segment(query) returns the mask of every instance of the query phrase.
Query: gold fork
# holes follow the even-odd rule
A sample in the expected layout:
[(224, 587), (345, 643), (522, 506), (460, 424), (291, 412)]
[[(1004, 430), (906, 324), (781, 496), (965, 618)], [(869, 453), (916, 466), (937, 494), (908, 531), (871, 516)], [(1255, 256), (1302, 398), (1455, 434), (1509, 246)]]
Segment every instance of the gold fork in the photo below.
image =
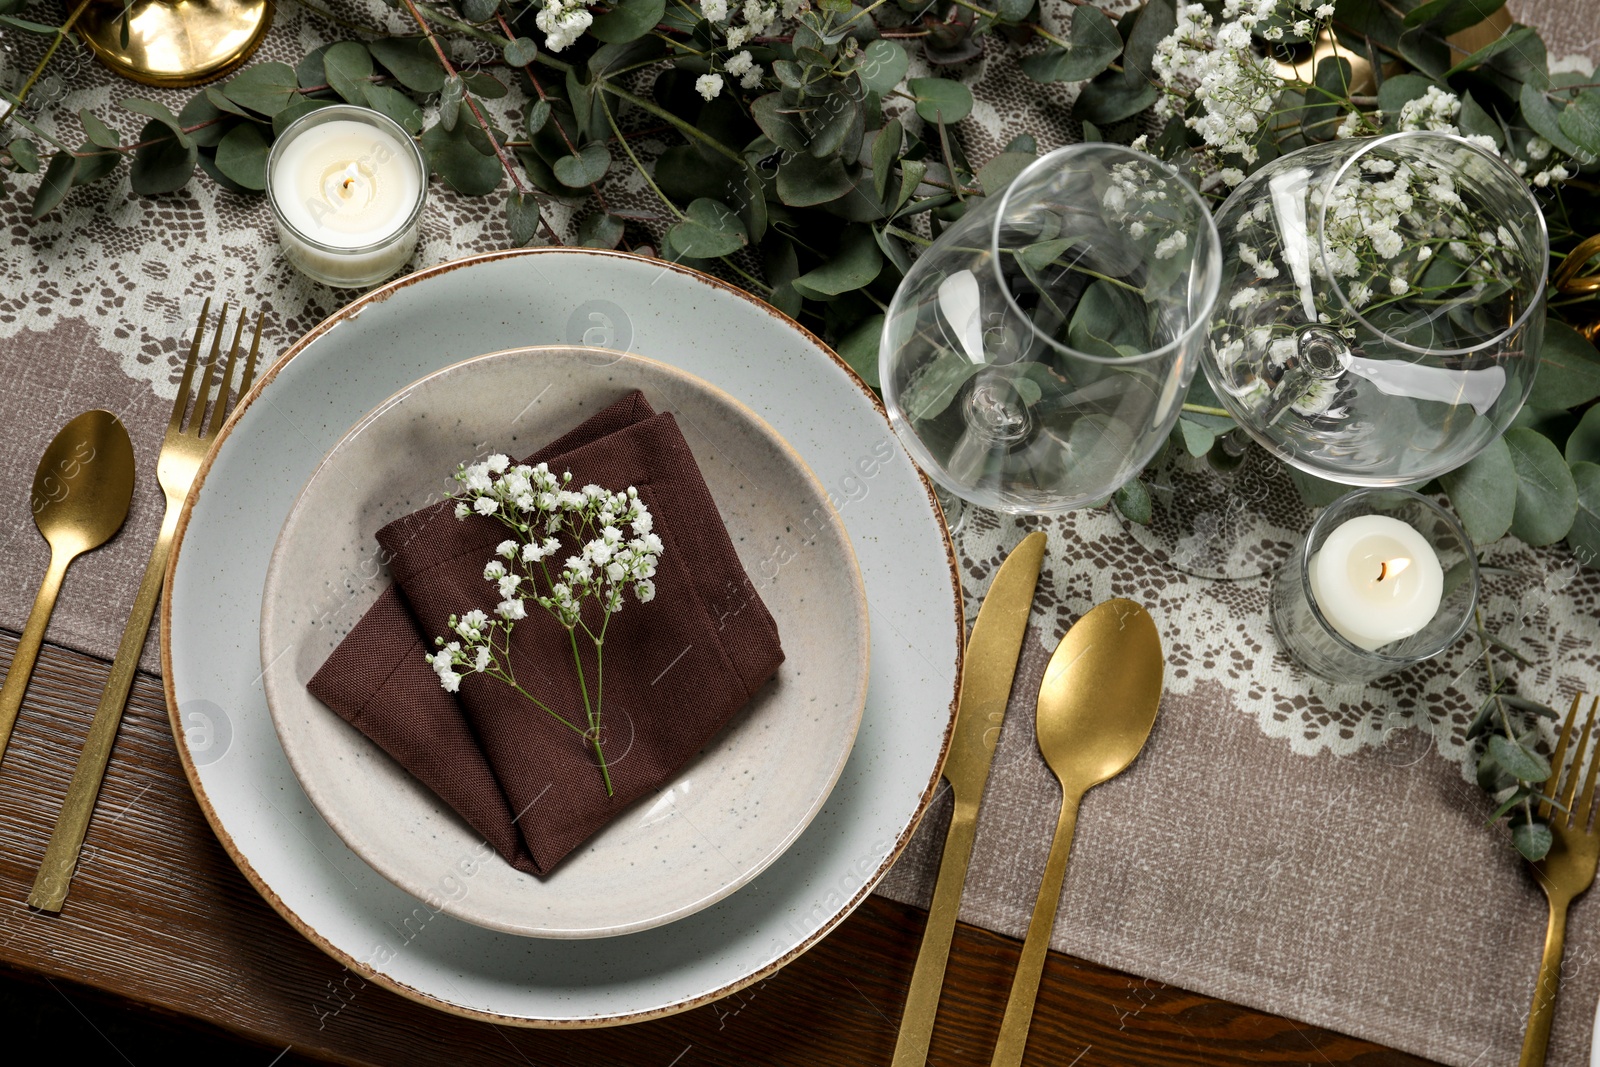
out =
[(1548, 898), (1550, 911), (1546, 940), (1519, 1067), (1541, 1067), (1545, 1060), (1559, 984), (1567, 911), (1572, 900), (1592, 886), (1600, 856), (1600, 826), (1590, 826), (1600, 754), (1590, 762), (1580, 795), (1578, 786), (1600, 702), (1600, 696), (1592, 700), (1572, 759), (1566, 760), (1569, 743), (1584, 696), (1575, 696), (1551, 762), (1551, 781), (1562, 783), (1550, 793), (1564, 810), (1556, 809), (1549, 800), (1540, 801), (1538, 816), (1549, 819), (1553, 840), (1548, 856), (1531, 867), (1536, 879)]
[[(230, 392), (246, 317), (240, 313), (225, 367), (217, 374), (229, 305), (223, 304), (198, 392), (190, 391), (205, 335), (211, 301), (207, 298), (189, 352), (156, 469), (166, 500), (164, 519), (120, 643), (103, 695), (83, 746), (63, 806), (29, 896), (31, 907), (59, 913), (65, 900), (163, 581), (167, 560), (181, 508), (204, 457), (215, 440), (232, 406), (251, 386), (259, 353), (262, 313), (256, 317), (254, 336), (237, 392)], [(191, 398), (196, 403), (186, 424), (184, 420)], [(216, 396), (212, 395), (213, 377), (219, 378)], [(208, 424), (205, 415), (209, 403), (212, 412)]]

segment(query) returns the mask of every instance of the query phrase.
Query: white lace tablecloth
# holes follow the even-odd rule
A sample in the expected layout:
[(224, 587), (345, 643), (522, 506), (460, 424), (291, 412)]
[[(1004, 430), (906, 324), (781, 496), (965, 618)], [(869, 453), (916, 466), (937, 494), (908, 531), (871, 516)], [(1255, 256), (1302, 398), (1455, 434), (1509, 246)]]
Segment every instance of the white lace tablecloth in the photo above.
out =
[[(1482, 667), (1466, 641), (1441, 659), (1369, 687), (1340, 690), (1312, 683), (1279, 653), (1268, 623), (1266, 579), (1219, 584), (1185, 577), (1154, 562), (1107, 512), (1028, 522), (972, 511), (958, 535), (970, 619), (996, 565), (1029, 528), (1047, 529), (1051, 545), (982, 815), (961, 918), (1015, 937), (1026, 928), (1060, 796), (1031, 739), (1032, 706), (1047, 657), (1067, 625), (1094, 604), (1116, 595), (1144, 603), (1156, 619), (1167, 653), (1166, 698), (1147, 749), (1125, 775), (1091, 792), (1083, 806), (1053, 941), (1058, 950), (1466, 1067), (1515, 1063), (1542, 943), (1546, 905), (1500, 829), (1489, 830), (1464, 731), (1482, 688)], [(41, 222), (28, 221), (33, 178), (0, 202), (0, 490), (0, 626), (20, 631), (49, 552), (29, 521), (28, 480), (44, 444), (71, 415), (96, 405), (121, 413), (140, 456), (158, 451), (188, 333), (206, 296), (227, 297), (267, 311), (266, 347), (278, 351), (341, 304), (342, 294), (302, 279), (279, 257), (262, 198), (229, 194), (202, 177), (174, 195), (141, 199), (130, 192), (124, 175), (74, 193)], [(1579, 570), (1564, 548), (1534, 550), (1509, 542), (1491, 547), (1484, 606), (1491, 628), (1537, 664), (1517, 672), (1519, 690), (1563, 709), (1576, 691), (1600, 692), (1600, 573)], [(123, 534), (72, 567), (48, 637), (54, 642), (110, 658), (163, 510), (155, 479), (143, 479)], [(959, 129), (971, 159), (984, 161), (1019, 132), (1033, 133), (1045, 150), (1071, 137), (1070, 88), (1026, 82), (1009, 51), (991, 40), (988, 55), (965, 70), (979, 104)], [(1572, 910), (1563, 986), (1549, 1062), (1559, 1067), (1584, 1063), (1600, 979), (1600, 904), (1583, 897)], [(416, 262), (420, 266), (508, 244), (500, 199), (463, 200), (434, 185)], [(87, 61), (58, 62), (38, 92), (51, 124), (75, 141), (80, 107), (111, 117), (125, 95), (158, 95), (176, 109), (186, 96), (131, 88)], [(1545, 33), (1553, 55), (1600, 55), (1600, 13), (1590, 0), (1523, 0), (1513, 12)], [(901, 901), (927, 903), (948, 812), (944, 797), (879, 891)], [(261, 56), (291, 61), (338, 32), (318, 16), (285, 2)], [(0, 32), (0, 79), (31, 66), (38, 40)], [(653, 210), (642, 182), (617, 167), (608, 193), (619, 206)], [(1045, 19), (1059, 24), (1070, 10), (1066, 0), (1045, 0)], [(351, 0), (371, 20), (394, 17), (375, 0)], [(559, 206), (551, 221), (565, 239), (574, 220)], [(156, 667), (152, 635), (143, 666)], [(127, 133), (143, 122), (121, 112)]]

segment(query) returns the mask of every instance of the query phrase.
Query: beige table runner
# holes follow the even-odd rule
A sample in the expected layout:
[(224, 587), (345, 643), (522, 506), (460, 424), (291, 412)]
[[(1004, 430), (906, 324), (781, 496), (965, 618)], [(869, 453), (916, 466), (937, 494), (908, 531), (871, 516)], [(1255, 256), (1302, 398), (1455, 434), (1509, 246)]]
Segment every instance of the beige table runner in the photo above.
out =
[[(1126, 775), (1092, 793), (1084, 804), (1053, 943), (1057, 948), (1135, 973), (1393, 1045), (1464, 1067), (1514, 1063), (1543, 938), (1545, 904), (1500, 831), (1489, 831), (1461, 736), (1482, 677), (1466, 643), (1441, 661), (1371, 688), (1320, 694), (1278, 653), (1266, 621), (1266, 582), (1212, 583), (1185, 578), (1154, 563), (1110, 514), (1090, 513), (1042, 522), (1052, 545), (983, 813), (962, 918), (1017, 937), (1026, 927), (1060, 795), (1030, 738), (1034, 698), (1048, 653), (1072, 620), (1103, 598), (1126, 595), (1150, 607), (1168, 651), (1168, 694), (1148, 749)], [(27, 196), (0, 198), (0, 627), (20, 631), (49, 553), (29, 520), (28, 484), (43, 445), (72, 414), (97, 405), (122, 414), (141, 457), (158, 451), (188, 334), (207, 294), (267, 309), (267, 347), (278, 351), (342, 303), (345, 296), (301, 279), (278, 257), (265, 204), (197, 178), (176, 195), (145, 199), (130, 193), (125, 176), (71, 194), (62, 208), (37, 224), (27, 219)], [(1494, 549), (1491, 562), (1524, 575), (1496, 578), (1485, 606), (1494, 628), (1540, 664), (1521, 673), (1521, 690), (1562, 706), (1577, 689), (1600, 692), (1600, 574), (1577, 571), (1568, 553), (1510, 545)], [(48, 637), (103, 658), (113, 653), (162, 512), (155, 479), (143, 477), (124, 533), (72, 567)], [(960, 131), (971, 157), (982, 161), (1022, 131), (1048, 149), (1072, 137), (1069, 89), (1025, 82), (1007, 49), (994, 48), (969, 71), (979, 103)], [(1600, 904), (1584, 899), (1573, 908), (1564, 989), (1549, 1060), (1556, 1067), (1585, 1063), (1600, 974)], [(507, 245), (499, 198), (464, 201), (433, 183), (417, 265)], [(186, 98), (122, 84), (89, 62), (55, 64), (39, 97), (64, 135), (75, 139), (78, 108), (113, 116), (117, 99), (155, 94), (176, 108)], [(1522, 0), (1513, 11), (1545, 33), (1552, 55), (1600, 55), (1600, 13), (1589, 0)], [(1031, 525), (974, 511), (958, 536), (971, 618), (995, 565)], [(894, 899), (926, 903), (948, 812), (940, 802), (880, 891)], [(260, 57), (291, 61), (338, 31), (296, 4), (284, 3)], [(38, 39), (0, 32), (0, 78), (34, 61)], [(608, 193), (614, 204), (653, 211), (643, 184), (619, 165)], [(396, 17), (375, 0), (352, 0), (344, 9), (378, 22)], [(1046, 20), (1062, 21), (1068, 0), (1045, 0)], [(565, 239), (574, 221), (559, 206), (552, 221)], [(156, 668), (153, 635), (142, 665)], [(1142, 1002), (1130, 988), (1128, 1014)]]

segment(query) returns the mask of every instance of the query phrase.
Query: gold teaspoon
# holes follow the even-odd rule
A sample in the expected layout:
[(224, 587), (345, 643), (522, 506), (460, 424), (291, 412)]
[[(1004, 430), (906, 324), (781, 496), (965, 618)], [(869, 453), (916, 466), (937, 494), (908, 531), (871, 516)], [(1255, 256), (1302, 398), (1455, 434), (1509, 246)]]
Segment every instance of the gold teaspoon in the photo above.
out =
[(48, 446), (38, 466), (30, 497), (35, 523), (51, 547), (51, 559), (0, 692), (0, 755), (2, 759), (67, 567), (78, 556), (105, 543), (120, 529), (127, 515), (134, 487), (134, 454), (127, 430), (116, 416), (104, 410), (92, 410), (76, 416), (62, 428)]
[(1021, 1063), (1061, 891), (1079, 805), (1087, 790), (1120, 774), (1137, 757), (1150, 733), (1161, 699), (1164, 665), (1160, 640), (1151, 617), (1142, 607), (1124, 598), (1103, 602), (1080, 619), (1061, 640), (1045, 671), (1038, 700), (1036, 732), (1040, 751), (1063, 788), (1062, 807), (990, 1067), (1016, 1067)]

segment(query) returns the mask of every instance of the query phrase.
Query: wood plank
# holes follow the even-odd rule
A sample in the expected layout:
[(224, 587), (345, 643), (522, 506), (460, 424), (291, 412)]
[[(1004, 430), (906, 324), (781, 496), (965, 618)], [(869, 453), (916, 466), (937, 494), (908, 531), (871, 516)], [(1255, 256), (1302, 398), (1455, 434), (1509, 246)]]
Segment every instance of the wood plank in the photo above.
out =
[[(288, 926), (251, 889), (211, 834), (178, 767), (158, 680), (142, 675), (137, 679), (69, 902), (59, 917), (32, 912), (23, 903), (109, 666), (102, 661), (47, 645), (40, 657), (0, 778), (0, 966), (21, 981), (50, 982), (64, 998), (87, 997), (109, 1012), (138, 1007), (160, 1015), (160, 1027), (191, 1025), (213, 1042), (218, 1029), (240, 1035), (253, 1049), (290, 1047), (307, 1061), (391, 1065), (459, 1063), (640, 1067), (768, 1064), (801, 1067), (887, 1063), (924, 916), (919, 910), (874, 897), (821, 945), (772, 978), (710, 1006), (664, 1020), (599, 1031), (531, 1031), (460, 1019), (414, 1004), (347, 973)], [(1425, 1060), (1052, 953), (1047, 966), (1027, 1062), (1041, 1065), (1302, 1064), (1419, 1067)], [(959, 930), (930, 1060), (941, 1066), (987, 1064), (1020, 944), (964, 925)], [(0, 662), (8, 665), (16, 637), (0, 630)]]

